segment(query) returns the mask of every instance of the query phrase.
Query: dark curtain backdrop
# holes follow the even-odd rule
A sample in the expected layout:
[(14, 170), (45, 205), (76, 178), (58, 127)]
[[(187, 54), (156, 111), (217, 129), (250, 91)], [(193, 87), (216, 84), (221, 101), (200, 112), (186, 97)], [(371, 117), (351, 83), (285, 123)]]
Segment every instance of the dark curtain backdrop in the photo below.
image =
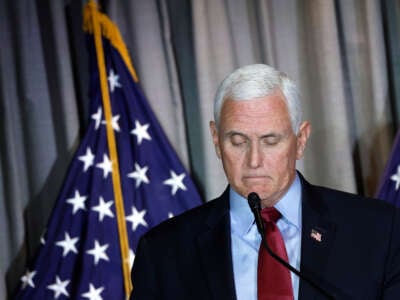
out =
[[(212, 118), (213, 96), (219, 82), (236, 67), (252, 63), (268, 63), (291, 75), (301, 88), (305, 115), (314, 127), (305, 158), (297, 165), (307, 178), (314, 183), (366, 195), (374, 194), (387, 161), (397, 128), (400, 109), (400, 2), (385, 0), (193, 0), (98, 1), (102, 8), (119, 27), (127, 45), (144, 90), (169, 139), (194, 178), (205, 199), (209, 200), (221, 193), (227, 183), (220, 164), (215, 155), (209, 134), (208, 123)], [(73, 154), (88, 121), (88, 64), (82, 25), (83, 0), (52, 1), (48, 0), (26, 1), (0, 1), (0, 277), (0, 298), (5, 300), (7, 292), (15, 287), (24, 271), (27, 260), (33, 256)]]

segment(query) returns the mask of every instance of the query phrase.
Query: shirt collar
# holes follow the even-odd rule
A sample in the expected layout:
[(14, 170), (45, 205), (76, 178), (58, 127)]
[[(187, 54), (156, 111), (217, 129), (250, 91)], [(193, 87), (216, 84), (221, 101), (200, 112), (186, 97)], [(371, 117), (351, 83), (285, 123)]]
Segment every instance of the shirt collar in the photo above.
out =
[(238, 234), (242, 236), (246, 234), (250, 229), (254, 222), (254, 217), (251, 211), (247, 200), (236, 192), (230, 187), (229, 195), (230, 207), (231, 225), (231, 229), (238, 233)]
[[(301, 183), (297, 172), (295, 179), (284, 196), (281, 198), (275, 206), (282, 215), (282, 220), (296, 226), (297, 230), (301, 228)], [(229, 196), (230, 205), (231, 227), (237, 232), (242, 235), (246, 234), (250, 229), (254, 222), (254, 217), (249, 207), (247, 200), (236, 192), (230, 187)]]
[(302, 192), (300, 179), (297, 173), (295, 179), (289, 189), (286, 193), (278, 202), (275, 207), (282, 215), (282, 220), (289, 223), (292, 225), (296, 226), (297, 229), (301, 229), (301, 194)]

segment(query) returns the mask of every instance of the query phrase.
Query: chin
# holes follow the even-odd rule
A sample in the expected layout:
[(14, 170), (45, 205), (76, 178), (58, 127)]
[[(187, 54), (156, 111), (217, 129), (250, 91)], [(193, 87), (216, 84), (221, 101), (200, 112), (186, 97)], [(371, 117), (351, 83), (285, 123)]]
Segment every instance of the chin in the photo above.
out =
[(257, 193), (261, 200), (263, 201), (264, 199), (268, 199), (270, 195), (268, 192), (260, 190), (255, 188), (256, 189), (249, 190), (249, 191), (246, 196), (246, 198), (248, 194), (252, 192), (253, 192)]

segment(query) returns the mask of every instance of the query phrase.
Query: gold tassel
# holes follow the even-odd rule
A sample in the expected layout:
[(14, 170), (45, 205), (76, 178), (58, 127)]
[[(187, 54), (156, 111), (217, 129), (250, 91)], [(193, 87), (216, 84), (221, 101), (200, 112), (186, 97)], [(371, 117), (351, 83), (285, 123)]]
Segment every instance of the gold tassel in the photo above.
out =
[(130, 58), (129, 53), (123, 40), (119, 30), (116, 24), (109, 19), (106, 15), (98, 11), (98, 4), (94, 0), (90, 0), (84, 7), (83, 18), (83, 29), (85, 33), (93, 34), (94, 30), (93, 25), (92, 18), (96, 18), (98, 23), (100, 24), (101, 33), (104, 38), (108, 39), (115, 49), (116, 48), (118, 50), (125, 64), (128, 68), (135, 82), (138, 82), (139, 80)]

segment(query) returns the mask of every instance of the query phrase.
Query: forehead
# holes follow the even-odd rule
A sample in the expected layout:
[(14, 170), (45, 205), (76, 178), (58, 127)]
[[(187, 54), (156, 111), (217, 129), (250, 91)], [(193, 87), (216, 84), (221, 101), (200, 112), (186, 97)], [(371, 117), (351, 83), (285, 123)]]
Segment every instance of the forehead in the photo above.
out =
[(285, 129), (291, 126), (289, 113), (285, 99), (283, 95), (279, 90), (273, 94), (258, 98), (247, 100), (236, 101), (230, 100), (226, 100), (222, 106), (220, 122), (221, 128), (227, 130), (233, 129), (236, 130), (252, 128), (257, 128), (261, 130), (274, 129)]

